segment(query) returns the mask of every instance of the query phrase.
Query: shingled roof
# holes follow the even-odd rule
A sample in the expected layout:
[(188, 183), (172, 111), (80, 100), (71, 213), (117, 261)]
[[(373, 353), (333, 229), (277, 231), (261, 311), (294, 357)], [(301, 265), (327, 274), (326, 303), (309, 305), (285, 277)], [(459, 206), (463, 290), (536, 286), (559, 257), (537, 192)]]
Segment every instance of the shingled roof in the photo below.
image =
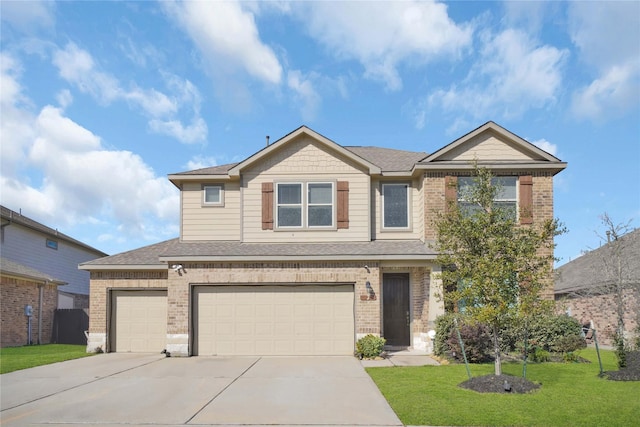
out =
[(32, 268), (2, 257), (0, 260), (0, 271), (4, 274), (12, 276), (16, 276), (22, 278), (34, 280), (38, 282), (49, 282), (58, 285), (65, 285), (66, 283), (47, 274)]
[(558, 268), (555, 283), (555, 294), (566, 294), (586, 289), (609, 285), (613, 283), (613, 278), (610, 271), (605, 268), (604, 259), (611, 259), (614, 244), (619, 244), (622, 252), (623, 282), (629, 284), (640, 284), (640, 228), (621, 237), (617, 243), (609, 243), (597, 249), (593, 250)]
[(346, 146), (345, 148), (350, 151), (368, 161), (378, 166), (383, 172), (402, 172), (411, 171), (414, 165), (427, 156), (427, 152), (416, 152), (385, 148), (368, 146)]
[(118, 269), (122, 267), (141, 269), (162, 269), (167, 268), (166, 262), (181, 261), (286, 261), (311, 260), (365, 260), (369, 259), (402, 260), (420, 260), (435, 259), (437, 253), (421, 240), (406, 240), (359, 242), (317, 243), (244, 243), (233, 241), (199, 241), (181, 242), (177, 238), (152, 245), (107, 257), (98, 259), (81, 264), (79, 268), (85, 270)]

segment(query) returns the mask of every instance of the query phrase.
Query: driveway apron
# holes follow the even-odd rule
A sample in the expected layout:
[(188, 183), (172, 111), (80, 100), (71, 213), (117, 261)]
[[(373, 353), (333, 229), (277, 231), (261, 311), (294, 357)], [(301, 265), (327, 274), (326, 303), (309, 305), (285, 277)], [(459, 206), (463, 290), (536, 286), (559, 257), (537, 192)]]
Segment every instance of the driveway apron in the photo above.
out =
[(0, 420), (2, 426), (91, 424), (107, 426), (128, 425), (359, 425), (402, 425), (358, 361), (351, 357), (224, 357), (161, 358), (155, 355), (106, 354), (7, 374), (0, 376), (2, 410)]

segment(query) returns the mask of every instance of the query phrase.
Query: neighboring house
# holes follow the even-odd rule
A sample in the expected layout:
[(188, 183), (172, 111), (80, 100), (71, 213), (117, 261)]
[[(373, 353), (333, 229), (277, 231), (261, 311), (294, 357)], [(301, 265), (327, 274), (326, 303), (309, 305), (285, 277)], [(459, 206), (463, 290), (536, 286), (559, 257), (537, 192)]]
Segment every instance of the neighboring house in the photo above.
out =
[[(432, 351), (428, 333), (444, 309), (439, 299), (441, 267), (435, 263), (436, 254), (429, 244), (436, 238), (433, 223), (436, 212), (444, 211), (446, 200), (457, 200), (457, 177), (470, 176), (473, 160), (505, 177), (508, 188), (504, 202), (518, 206), (521, 223), (540, 222), (553, 217), (553, 176), (567, 166), (562, 161), (490, 121), (432, 154), (363, 146), (343, 146), (303, 126), (241, 162), (168, 175), (181, 194), (179, 238), (82, 264), (80, 268), (91, 272), (91, 313), (88, 351), (157, 352), (165, 349), (173, 355), (353, 355), (355, 340), (367, 334), (383, 335), (390, 347)], [(553, 298), (551, 285), (547, 297)]]
[[(623, 284), (622, 299), (626, 338), (636, 336), (640, 313), (640, 228), (623, 236), (617, 241), (610, 242), (567, 263), (557, 269), (555, 281), (555, 297), (558, 307), (586, 325), (592, 323), (599, 343), (606, 346), (613, 346), (618, 323), (616, 296), (615, 288), (617, 283)], [(616, 256), (617, 251), (620, 255)]]
[(106, 256), (107, 254), (42, 224), (4, 206), (0, 206), (1, 215), (0, 242), (0, 251), (4, 259), (13, 261), (64, 281), (66, 284), (58, 287), (57, 308), (89, 308), (89, 273), (78, 269), (78, 264)]
[(0, 258), (0, 321), (1, 325), (0, 342), (0, 347), (34, 344), (45, 344), (51, 342), (53, 321), (58, 298), (57, 287), (66, 283), (34, 269), (4, 258)]

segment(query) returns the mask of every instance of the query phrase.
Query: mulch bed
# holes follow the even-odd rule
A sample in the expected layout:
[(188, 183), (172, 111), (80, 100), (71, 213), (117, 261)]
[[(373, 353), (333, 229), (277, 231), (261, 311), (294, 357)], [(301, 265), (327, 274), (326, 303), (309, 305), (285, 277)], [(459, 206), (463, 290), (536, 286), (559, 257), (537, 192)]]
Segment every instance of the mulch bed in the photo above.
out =
[(474, 377), (458, 385), (461, 387), (482, 393), (528, 393), (536, 390), (540, 388), (540, 385), (521, 377), (512, 376), (503, 374), (499, 376), (493, 375)]
[(619, 371), (608, 371), (604, 373), (606, 377), (610, 380), (621, 381), (640, 381), (640, 351), (634, 351), (626, 353), (626, 367), (618, 370)]

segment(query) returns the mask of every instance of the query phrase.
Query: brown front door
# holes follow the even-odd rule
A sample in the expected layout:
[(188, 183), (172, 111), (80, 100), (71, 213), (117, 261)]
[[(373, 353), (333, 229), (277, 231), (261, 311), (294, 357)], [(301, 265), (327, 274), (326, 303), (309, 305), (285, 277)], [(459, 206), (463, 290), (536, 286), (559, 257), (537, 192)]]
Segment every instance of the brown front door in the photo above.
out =
[(393, 274), (383, 274), (383, 330), (387, 345), (392, 346), (401, 346), (406, 347), (410, 346), (410, 326), (409, 291), (409, 274), (391, 273)]

